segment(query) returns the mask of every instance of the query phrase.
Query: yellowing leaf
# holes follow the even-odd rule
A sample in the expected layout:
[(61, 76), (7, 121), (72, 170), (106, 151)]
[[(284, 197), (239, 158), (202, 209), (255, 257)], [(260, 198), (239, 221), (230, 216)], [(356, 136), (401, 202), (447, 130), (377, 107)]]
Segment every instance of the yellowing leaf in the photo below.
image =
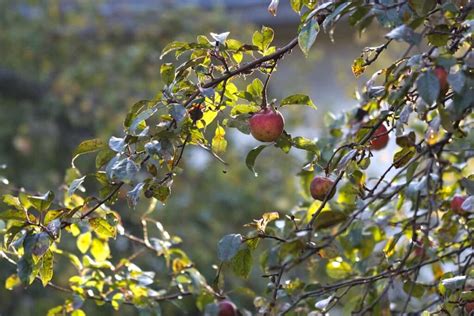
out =
[(181, 272), (183, 270), (190, 266), (191, 262), (186, 258), (177, 258), (172, 261), (172, 268), (173, 272), (177, 274)]
[(21, 284), (21, 280), (19, 278), (17, 274), (12, 274), (6, 279), (5, 283), (5, 287), (7, 290), (11, 290)]
[(365, 63), (362, 57), (358, 57), (360, 58), (355, 59), (351, 67), (353, 73), (355, 77), (359, 77), (362, 73), (363, 74), (366, 68), (364, 65)]
[(40, 263), (39, 274), (39, 276), (41, 280), (43, 286), (46, 287), (48, 283), (49, 283), (53, 276), (54, 271), (53, 268), (54, 257), (52, 252), (51, 251), (47, 251), (43, 256)]
[(214, 111), (208, 110), (203, 112), (203, 116), (196, 124), (196, 126), (200, 129), (202, 129), (210, 124), (216, 117), (218, 113), (218, 111)]
[(329, 261), (327, 265), (326, 266), (326, 271), (329, 277), (333, 278), (334, 279), (343, 279), (349, 276), (349, 275), (352, 271), (352, 269), (350, 265), (339, 257), (334, 260)]
[(91, 232), (87, 232), (83, 234), (82, 234), (78, 237), (76, 241), (76, 245), (80, 252), (84, 254), (85, 253), (87, 252), (92, 243), (92, 236)]
[(218, 154), (220, 154), (226, 151), (227, 146), (227, 142), (225, 138), (225, 132), (224, 128), (219, 125), (217, 125), (214, 138), (212, 140), (212, 150)]
[(92, 243), (91, 249), (91, 253), (95, 260), (101, 262), (99, 261), (104, 261), (109, 257), (110, 253), (110, 251), (108, 243), (100, 239), (94, 239)]
[(114, 238), (116, 237), (116, 227), (111, 225), (108, 221), (102, 218), (93, 218), (89, 220), (89, 223), (95, 232), (102, 237), (107, 238), (111, 237)]

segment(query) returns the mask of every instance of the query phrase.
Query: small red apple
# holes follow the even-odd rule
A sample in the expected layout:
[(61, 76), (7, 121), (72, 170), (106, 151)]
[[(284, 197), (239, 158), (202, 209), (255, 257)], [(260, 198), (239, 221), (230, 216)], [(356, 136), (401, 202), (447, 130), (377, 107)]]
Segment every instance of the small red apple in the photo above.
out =
[(218, 316), (237, 316), (237, 309), (236, 305), (232, 302), (228, 300), (223, 300), (218, 302)]
[[(414, 253), (416, 257), (421, 257), (425, 256), (425, 247), (426, 242), (423, 238), (423, 240), (417, 240), (414, 245)], [(426, 248), (431, 247), (433, 246), (433, 242), (431, 241), (429, 241), (427, 246)]]
[(267, 107), (252, 115), (252, 116), (249, 120), (251, 135), (256, 139), (263, 142), (272, 142), (277, 140), (282, 133), (284, 128), (284, 119), (281, 113), (269, 107)]
[(443, 95), (446, 93), (449, 88), (448, 81), (447, 82), (448, 75), (447, 71), (442, 67), (441, 66), (437, 66), (434, 70), (434, 72), (439, 81), (441, 95)]
[(456, 195), (451, 201), (450, 206), (453, 211), (458, 214), (463, 214), (464, 212), (464, 211), (461, 206), (462, 206), (463, 203), (467, 198), (468, 197)]
[(467, 303), (466, 303), (464, 307), (466, 311), (468, 316), (474, 315), (473, 310), (474, 312), (474, 302), (469, 302)]
[(386, 147), (388, 143), (389, 139), (387, 129), (382, 123), (376, 130), (372, 136), (371, 140), (370, 141), (371, 149), (374, 150), (380, 150)]
[[(329, 193), (334, 183), (335, 182), (326, 177), (319, 176), (315, 176), (312, 181), (310, 185), (310, 192), (313, 198), (317, 200), (323, 201), (325, 198)], [(330, 196), (327, 198), (330, 199), (334, 196), (335, 192), (335, 189)]]

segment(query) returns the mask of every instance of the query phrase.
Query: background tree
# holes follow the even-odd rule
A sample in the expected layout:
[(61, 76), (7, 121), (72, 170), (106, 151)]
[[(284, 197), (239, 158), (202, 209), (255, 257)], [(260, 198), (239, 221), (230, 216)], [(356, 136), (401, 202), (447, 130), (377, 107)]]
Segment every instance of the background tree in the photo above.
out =
[[(272, 45), (274, 31), (266, 26), (253, 33), (251, 44), (244, 44), (224, 33), (198, 37), (196, 42), (172, 42), (163, 49), (162, 57), (174, 54), (178, 63), (162, 63), (160, 72), (164, 87), (153, 99), (138, 102), (131, 107), (124, 121), (125, 136), (83, 141), (74, 152), (72, 166), (61, 189), (40, 196), (22, 191), (4, 196), (5, 209), (0, 216), (5, 222), (2, 256), (19, 270), (5, 281), (8, 288), (33, 283), (37, 277), (44, 285), (73, 294), (73, 299), (50, 310), (51, 315), (69, 312), (82, 315), (84, 301), (91, 299), (117, 309), (124, 305), (133, 305), (142, 311), (158, 313), (162, 302), (190, 298), (198, 309), (208, 314), (237, 313), (225, 297), (236, 295), (223, 278), (231, 273), (247, 279), (258, 259), (265, 289), (255, 288), (254, 311), (261, 314), (304, 314), (339, 310), (346, 313), (372, 314), (440, 311), (451, 314), (469, 312), (473, 298), (470, 286), (472, 251), (472, 136), (469, 132), (472, 124), (472, 5), (464, 2), (391, 2), (333, 1), (317, 4), (312, 1), (290, 1), (293, 9), (302, 16), (297, 37), (278, 49)], [(250, 223), (246, 233), (225, 235), (218, 243), (215, 279), (207, 281), (186, 253), (180, 249), (181, 239), (168, 233), (152, 214), (156, 203), (167, 201), (175, 180), (187, 174), (181, 163), (185, 149), (192, 146), (206, 150), (220, 163), (227, 146), (226, 131), (233, 128), (269, 142), (261, 145), (248, 152), (245, 164), (254, 174), (257, 155), (274, 147), (287, 153), (292, 147), (306, 152), (307, 161), (298, 173), (303, 191), (301, 203), (286, 212), (267, 212)], [(329, 133), (317, 140), (291, 135), (281, 129), (283, 122), (275, 109), (297, 104), (315, 107), (309, 96), (298, 94), (274, 101), (266, 88), (282, 59), (298, 46), (307, 56), (321, 29), (330, 33), (343, 16), (362, 31), (376, 23), (388, 29), (385, 43), (366, 48), (351, 66), (355, 76), (359, 76), (395, 41), (405, 41), (409, 46), (403, 55), (375, 73), (357, 94), (358, 107), (327, 122)], [(112, 210), (112, 204), (126, 198), (132, 210), (143, 196), (151, 200), (149, 210), (140, 215), (141, 231), (132, 231), (119, 213)], [(388, 138), (395, 138), (400, 149), (393, 154), (393, 163), (376, 179), (367, 178), (366, 170), (373, 159), (372, 152), (385, 149)], [(67, 287), (53, 283), (53, 262), (68, 261), (74, 268)], [(118, 236), (116, 244), (125, 238), (139, 247), (127, 258), (111, 257), (109, 245)], [(96, 171), (80, 164), (78, 157), (96, 151)], [(152, 267), (138, 266), (136, 259), (148, 252), (155, 255)], [(409, 54), (415, 45), (427, 45), (423, 54)], [(279, 1), (272, 1), (268, 10), (274, 14), (278, 11)], [(67, 240), (74, 240), (79, 251), (69, 248)]]

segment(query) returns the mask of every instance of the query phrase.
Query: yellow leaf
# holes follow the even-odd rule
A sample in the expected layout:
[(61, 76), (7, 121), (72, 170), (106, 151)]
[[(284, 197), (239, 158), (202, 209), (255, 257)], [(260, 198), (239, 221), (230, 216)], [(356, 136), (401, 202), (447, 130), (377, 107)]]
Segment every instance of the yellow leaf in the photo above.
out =
[(227, 142), (225, 138), (225, 129), (219, 125), (217, 125), (214, 138), (212, 140), (212, 150), (218, 154), (225, 152), (226, 148), (227, 148)]
[(54, 270), (53, 269), (53, 264), (54, 260), (53, 254), (51, 251), (47, 251), (43, 256), (41, 260), (40, 266), (39, 273), (40, 278), (44, 287), (48, 286), (47, 285), (50, 281), (52, 279)]
[(81, 253), (85, 254), (91, 245), (92, 241), (92, 236), (91, 232), (87, 232), (83, 234), (82, 234), (77, 238), (76, 243), (77, 247)]
[(366, 67), (364, 66), (365, 62), (364, 62), (363, 58), (359, 57), (360, 58), (355, 59), (352, 65), (352, 71), (355, 77), (359, 77), (360, 75), (364, 73)]
[(92, 255), (95, 259), (97, 261), (104, 261), (109, 257), (110, 253), (110, 251), (108, 243), (100, 239), (94, 239), (92, 242), (91, 250), (90, 250)]
[(11, 290), (17, 286), (21, 284), (21, 282), (17, 274), (12, 274), (6, 279), (5, 283), (5, 287), (7, 290)]

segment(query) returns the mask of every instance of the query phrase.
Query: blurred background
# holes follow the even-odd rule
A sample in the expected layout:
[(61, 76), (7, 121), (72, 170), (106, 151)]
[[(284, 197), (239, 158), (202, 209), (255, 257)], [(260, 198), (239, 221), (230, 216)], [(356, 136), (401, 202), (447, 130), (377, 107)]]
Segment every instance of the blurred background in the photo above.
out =
[[(251, 34), (263, 24), (275, 28), (276, 45), (282, 45), (295, 36), (299, 18), (290, 8), (286, 0), (281, 2), (277, 17), (270, 16), (266, 9), (269, 1), (257, 0), (101, 0), (73, 0), (51, 1), (0, 0), (0, 164), (4, 167), (0, 174), (12, 183), (0, 185), (2, 193), (14, 187), (24, 187), (32, 191), (43, 192), (61, 185), (74, 148), (85, 138), (121, 136), (122, 121), (128, 108), (137, 101), (152, 97), (161, 87), (159, 71), (161, 49), (172, 40), (193, 41), (197, 35), (230, 31), (232, 38), (251, 43)], [(250, 136), (228, 132), (229, 147), (224, 159), (230, 164), (226, 168), (199, 149), (188, 149), (182, 163), (186, 172), (176, 178), (172, 195), (167, 205), (158, 205), (155, 215), (170, 233), (184, 239), (182, 247), (208, 279), (212, 280), (215, 273), (211, 266), (217, 262), (216, 247), (218, 240), (225, 234), (244, 231), (242, 225), (268, 211), (288, 212), (299, 201), (298, 186), (295, 175), (304, 163), (303, 156), (293, 150), (287, 155), (275, 148), (266, 150), (258, 159), (256, 166), (260, 176), (256, 178), (245, 166), (245, 154), (257, 143)], [(282, 61), (269, 86), (269, 96), (276, 99), (296, 93), (303, 93), (311, 96), (318, 110), (290, 107), (283, 110), (289, 134), (315, 138), (324, 133), (323, 122), (329, 111), (337, 114), (357, 104), (353, 96), (359, 82), (352, 75), (350, 66), (363, 47), (383, 44), (383, 32), (358, 34), (343, 21), (337, 28), (332, 42), (326, 34), (321, 33), (307, 60), (296, 50)], [(0, 315), (45, 315), (48, 309), (63, 302), (66, 295), (36, 284), (29, 289), (6, 290), (0, 286)], [(147, 206), (142, 204), (136, 212), (120, 204), (115, 207), (122, 217), (124, 224), (139, 229), (140, 215)], [(129, 306), (116, 313), (107, 306), (99, 307), (90, 301), (84, 309), (94, 315), (134, 315), (138, 312)], [(242, 290), (230, 293), (242, 306), (251, 307), (253, 296), (251, 292)], [(182, 308), (179, 304), (190, 304), (185, 302), (165, 307), (166, 315), (194, 314), (192, 307)], [(259, 271), (253, 271), (255, 277), (245, 281), (230, 279), (232, 287), (250, 285), (258, 289)], [(69, 277), (67, 266), (58, 265), (54, 281), (65, 286)], [(395, 47), (383, 54), (374, 68), (400, 55), (399, 49)], [(120, 257), (127, 248), (126, 241), (112, 242), (112, 254)], [(0, 281), (15, 271), (14, 267), (1, 262)], [(145, 258), (139, 263), (153, 269), (153, 260)], [(391, 159), (388, 151), (380, 159)]]

